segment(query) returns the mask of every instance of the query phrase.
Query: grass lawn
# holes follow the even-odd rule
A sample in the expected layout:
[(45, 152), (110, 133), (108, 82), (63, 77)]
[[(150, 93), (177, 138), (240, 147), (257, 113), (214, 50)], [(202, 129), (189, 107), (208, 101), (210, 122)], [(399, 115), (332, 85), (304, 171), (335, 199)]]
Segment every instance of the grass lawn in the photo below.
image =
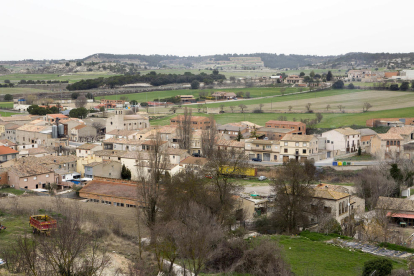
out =
[(0, 248), (3, 248), (13, 242), (14, 238), (18, 235), (22, 235), (26, 233), (29, 234), (31, 233), (31, 229), (28, 225), (29, 221), (29, 217), (27, 216), (14, 216), (7, 214), (1, 213), (0, 211), (0, 220), (1, 224), (5, 226), (8, 229), (0, 231)]
[(13, 102), (0, 102), (0, 108), (13, 108)]
[(5, 112), (1, 111), (0, 112), (0, 116), (3, 117), (9, 117), (13, 115), (20, 114), (22, 113)]
[[(351, 250), (347, 248), (342, 248), (326, 244), (324, 241), (313, 241), (306, 237), (274, 236), (271, 238), (278, 242), (284, 249), (286, 259), (295, 275), (317, 275), (321, 276), (326, 275), (339, 275), (346, 276), (361, 275), (364, 263), (367, 261), (378, 258), (380, 257), (359, 251)], [(393, 262), (394, 269), (406, 268), (406, 262), (402, 260), (394, 261)]]
[(0, 193), (9, 193), (17, 195), (21, 195), (25, 192), (17, 189), (11, 188), (2, 188), (4, 189), (0, 189)]
[(259, 181), (257, 177), (249, 179), (236, 179), (237, 182), (242, 186), (269, 186), (270, 184), (270, 180), (266, 179), (268, 180)]

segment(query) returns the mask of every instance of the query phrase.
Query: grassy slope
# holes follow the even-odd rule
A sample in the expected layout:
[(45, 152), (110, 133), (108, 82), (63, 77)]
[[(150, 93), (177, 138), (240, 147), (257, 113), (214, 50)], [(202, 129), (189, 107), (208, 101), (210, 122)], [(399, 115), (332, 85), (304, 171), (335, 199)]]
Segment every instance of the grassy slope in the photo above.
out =
[(4, 189), (0, 189), (0, 193), (11, 193), (16, 195), (20, 195), (24, 193), (24, 191), (19, 190), (12, 188), (2, 188)]
[[(292, 271), (297, 275), (340, 275), (344, 276), (349, 275), (359, 275), (361, 274), (364, 262), (377, 258), (379, 257), (358, 251), (351, 251), (348, 249), (329, 245), (322, 241), (312, 241), (307, 238), (302, 237), (276, 236), (272, 239), (279, 241), (279, 243), (284, 249), (286, 259), (291, 266)], [(406, 268), (405, 262), (401, 261), (402, 262), (394, 262), (394, 269), (399, 268)]]

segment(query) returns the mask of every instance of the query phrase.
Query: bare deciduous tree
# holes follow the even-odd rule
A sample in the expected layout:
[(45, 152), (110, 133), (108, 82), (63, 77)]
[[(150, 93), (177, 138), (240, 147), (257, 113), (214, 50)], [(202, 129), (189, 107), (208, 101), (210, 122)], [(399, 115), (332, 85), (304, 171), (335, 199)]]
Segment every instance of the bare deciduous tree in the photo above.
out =
[(210, 122), (210, 128), (202, 131), (201, 144), (202, 152), (203, 156), (207, 157), (208, 159), (214, 152), (214, 146), (215, 148), (217, 130), (214, 118), (213, 114), (212, 116), (211, 114), (209, 118)]
[(244, 110), (247, 109), (247, 106), (243, 104), (241, 104), (237, 106), (241, 109), (241, 113), (244, 113)]
[(367, 112), (372, 106), (370, 103), (366, 102), (363, 104), (363, 112)]
[(342, 111), (343, 108), (344, 110), (344, 106), (343, 105), (339, 105), (337, 106), (340, 111)]
[(23, 272), (27, 275), (100, 275), (110, 260), (106, 254), (106, 250), (102, 245), (97, 234), (89, 231), (82, 231), (82, 223), (83, 213), (77, 204), (72, 205), (66, 204), (64, 206), (57, 206), (58, 212), (62, 210), (62, 216), (58, 223), (58, 227), (52, 230), (49, 236), (35, 235), (30, 237), (26, 236), (18, 236), (15, 245), (12, 245), (5, 253), (4, 257), (7, 263), (8, 270), (12, 272)]
[(223, 112), (224, 112), (225, 105), (223, 104), (221, 104), (220, 107), (220, 111)]
[(235, 106), (229, 106), (229, 108), (230, 108), (232, 113), (234, 113)]
[(220, 150), (215, 148), (203, 168), (202, 174), (208, 177), (208, 183), (211, 189), (211, 194), (214, 194), (218, 201), (216, 205), (210, 209), (216, 215), (221, 223), (227, 225), (231, 225), (235, 216), (233, 208), (235, 201), (233, 195), (238, 193), (242, 187), (229, 176), (239, 176), (245, 174), (245, 169), (247, 168), (248, 158), (243, 151), (233, 149), (229, 150)]
[(309, 184), (310, 180), (313, 175), (307, 175), (305, 168), (306, 167), (293, 159), (289, 162), (284, 164), (278, 171), (277, 176), (272, 184), (274, 193), (277, 195), (275, 201), (275, 210), (273, 217), (282, 232), (292, 233), (296, 233), (299, 231), (299, 227), (306, 227), (309, 223), (309, 217), (311, 202), (311, 188)]
[(264, 106), (265, 105), (261, 103), (260, 105), (259, 103), (259, 110), (261, 111)]
[(330, 105), (328, 104), (326, 107), (327, 112), (330, 108)]
[(198, 104), (197, 107), (198, 112), (200, 113), (201, 111), (202, 108), (203, 110), (203, 105), (202, 104)]
[(192, 123), (192, 112), (190, 108), (185, 107), (183, 115), (179, 115), (177, 132), (179, 147), (182, 149), (190, 150), (193, 128)]
[(309, 111), (310, 113), (311, 107), (311, 103), (307, 103), (305, 106), (305, 107), (308, 113)]
[(293, 107), (290, 105), (288, 107), (289, 112), (290, 111), (291, 111)]
[(323, 117), (324, 116), (320, 113), (316, 113), (316, 118), (318, 123), (320, 123), (322, 121)]
[(76, 108), (85, 107), (87, 103), (87, 99), (84, 95), (80, 95), (75, 101), (75, 104)]
[(145, 222), (151, 233), (151, 244), (155, 243), (156, 239), (156, 233), (155, 229), (159, 208), (158, 206), (161, 195), (161, 186), (164, 181), (168, 181), (168, 176), (166, 172), (169, 164), (169, 157), (166, 155), (160, 133), (157, 132), (154, 139), (151, 144), (150, 149), (148, 152), (148, 160), (143, 160), (139, 156), (137, 159), (137, 172), (140, 183), (137, 188), (138, 198), (137, 206), (142, 206), (142, 215)]

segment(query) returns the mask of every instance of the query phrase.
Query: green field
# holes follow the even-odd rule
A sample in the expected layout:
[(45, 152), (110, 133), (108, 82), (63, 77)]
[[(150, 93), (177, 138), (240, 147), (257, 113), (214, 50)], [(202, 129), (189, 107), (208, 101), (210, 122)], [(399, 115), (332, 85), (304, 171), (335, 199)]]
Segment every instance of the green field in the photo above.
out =
[(0, 102), (0, 109), (3, 108), (13, 108), (13, 102)]
[[(324, 119), (316, 126), (320, 128), (334, 128), (354, 125), (365, 126), (368, 119), (375, 118), (412, 117), (414, 113), (414, 107), (406, 108), (358, 113), (336, 113), (334, 114), (330, 113), (322, 114)], [(274, 113), (264, 113), (260, 114), (254, 113), (226, 113), (224, 114), (215, 114), (214, 117), (218, 124), (224, 124), (232, 122), (249, 121), (263, 126), (269, 120), (275, 120), (282, 115), (287, 117), (287, 120), (293, 120), (294, 118), (298, 121), (301, 119), (311, 119), (315, 118), (315, 114), (295, 113), (288, 113), (284, 114)], [(169, 115), (164, 117), (150, 121), (152, 125), (164, 125), (168, 124), (171, 117), (176, 115)], [(208, 114), (202, 113), (193, 113), (193, 115), (202, 116), (209, 116)]]
[[(216, 89), (194, 90), (184, 90), (162, 91), (158, 91), (139, 93), (118, 95), (114, 95), (102, 97), (97, 97), (97, 99), (105, 98), (106, 99), (119, 99), (120, 96), (127, 96), (129, 100), (136, 100), (139, 102), (144, 102), (156, 100), (165, 98), (172, 97), (179, 95), (192, 95), (196, 98), (198, 98), (201, 91), (210, 93), (212, 92), (219, 91), (232, 92), (236, 93), (241, 91), (245, 93), (250, 91), (250, 96), (253, 98), (280, 95), (280, 87), (262, 88), (255, 87), (253, 88), (248, 88), (226, 89)], [(300, 88), (295, 88), (287, 87), (285, 93), (287, 94), (300, 91)]]
[(7, 112), (0, 111), (0, 116), (3, 117), (9, 117), (13, 115), (20, 114), (22, 113)]
[(102, 72), (97, 73), (93, 72), (82, 72), (84, 73), (62, 74), (23, 74), (17, 73), (6, 75), (0, 76), (0, 82), (3, 83), (5, 79), (10, 81), (16, 83), (23, 79), (26, 80), (57, 80), (64, 81), (68, 80), (71, 83), (79, 81), (83, 79), (90, 79), (102, 77), (108, 77), (117, 75), (118, 74), (113, 74)]
[(48, 93), (52, 91), (40, 89), (24, 88), (19, 87), (7, 88), (2, 87), (1, 89), (0, 87), (0, 94), (12, 94), (10, 95), (17, 94), (25, 94), (42, 93)]
[(9, 193), (17, 195), (21, 195), (25, 192), (17, 189), (11, 188), (2, 188), (1, 190), (0, 188), (0, 193)]
[[(304, 237), (274, 236), (271, 238), (278, 242), (283, 247), (286, 259), (295, 275), (309, 275), (328, 276), (335, 275), (348, 276), (361, 275), (364, 263), (367, 261), (378, 258), (380, 257), (356, 250), (334, 246), (327, 244), (323, 241), (313, 241), (308, 238)], [(406, 268), (406, 262), (402, 260), (393, 261), (394, 269)]]

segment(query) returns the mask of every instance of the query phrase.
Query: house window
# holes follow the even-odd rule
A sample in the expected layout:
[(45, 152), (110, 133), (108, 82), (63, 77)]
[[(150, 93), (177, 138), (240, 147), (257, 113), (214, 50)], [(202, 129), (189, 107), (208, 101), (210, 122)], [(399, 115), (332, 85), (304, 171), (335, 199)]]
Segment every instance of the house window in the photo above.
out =
[(267, 145), (266, 148), (269, 149), (272, 147), (269, 145)]
[(306, 154), (306, 149), (303, 149), (303, 154)]
[(46, 174), (46, 178), (50, 177), (49, 176), (49, 174)]
[(288, 142), (284, 142), (284, 145), (287, 146), (288, 146)]
[(305, 148), (307, 145), (307, 143), (304, 142), (303, 145)]
[(284, 153), (288, 153), (288, 149), (285, 148), (284, 151)]
[(389, 146), (390, 142), (388, 140), (387, 142), (387, 146)]
[(277, 160), (277, 155), (274, 155), (274, 160)]
[(24, 182), (27, 182), (29, 180), (26, 178), (25, 177)]
[(33, 176), (33, 180), (36, 180), (37, 179), (36, 175), (34, 178)]
[(299, 146), (299, 142), (296, 142), (295, 145), (297, 148)]
[(397, 145), (399, 146), (400, 145), (400, 141), (397, 141)]

